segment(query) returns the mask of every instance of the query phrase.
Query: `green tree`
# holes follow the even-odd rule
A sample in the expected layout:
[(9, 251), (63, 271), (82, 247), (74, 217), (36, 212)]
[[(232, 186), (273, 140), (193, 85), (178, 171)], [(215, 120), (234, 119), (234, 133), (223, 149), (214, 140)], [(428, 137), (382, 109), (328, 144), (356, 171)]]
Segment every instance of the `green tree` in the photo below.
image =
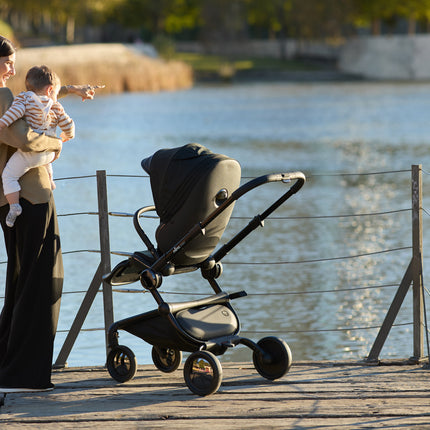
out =
[(0, 18), (11, 25), (17, 36), (27, 33), (36, 36), (47, 36), (58, 41), (74, 42), (75, 28), (87, 26), (103, 26), (109, 24), (109, 28), (131, 29), (152, 38), (158, 35), (164, 35), (177, 37), (184, 34), (200, 35), (201, 40), (207, 42), (227, 43), (251, 36), (274, 38), (280, 41), (280, 49), (284, 50), (286, 38), (307, 39), (337, 37), (349, 34), (356, 28), (362, 27), (369, 28), (373, 34), (381, 34), (381, 24), (394, 24), (401, 20), (406, 20), (409, 24), (409, 33), (415, 33), (418, 23), (430, 23), (430, 0), (232, 0), (0, 0)]
[(109, 10), (109, 17), (112, 22), (116, 22), (125, 27), (137, 29), (143, 29), (146, 33), (154, 35), (179, 33), (185, 29), (194, 28), (199, 25), (199, 17), (200, 13), (199, 4), (199, 0), (120, 0)]
[(413, 34), (416, 30), (416, 22), (419, 20), (429, 21), (430, 13), (430, 0), (354, 0), (355, 14), (355, 24), (359, 27), (370, 27), (372, 34), (376, 35), (381, 33), (381, 23), (385, 22), (389, 23), (401, 18), (408, 20), (408, 33)]
[(246, 12), (244, 0), (201, 0), (201, 27), (200, 37), (201, 41), (207, 45), (212, 43), (223, 44), (240, 40), (247, 36), (246, 19)]
[(403, 17), (408, 20), (408, 33), (412, 34), (416, 33), (416, 25), (418, 21), (426, 21), (428, 24), (430, 13), (430, 0), (413, 0), (403, 1), (395, 0), (395, 6), (396, 6), (395, 10), (398, 16)]
[(285, 38), (293, 38), (302, 40), (307, 39), (319, 39), (339, 37), (349, 30), (353, 21), (354, 13), (354, 7), (353, 0), (327, 0), (323, 1), (319, 0), (273, 0), (269, 2), (262, 2), (258, 0), (246, 0), (247, 6), (247, 17), (251, 28), (264, 28), (268, 33), (269, 37), (280, 40), (281, 57), (286, 57), (285, 46)]
[(23, 28), (23, 23), (31, 29), (32, 35), (39, 36), (46, 34), (63, 42), (74, 43), (75, 25), (84, 25), (91, 19), (98, 16), (98, 22), (102, 22), (104, 14), (116, 3), (122, 0), (3, 0), (2, 10), (2, 16), (9, 17), (16, 31)]

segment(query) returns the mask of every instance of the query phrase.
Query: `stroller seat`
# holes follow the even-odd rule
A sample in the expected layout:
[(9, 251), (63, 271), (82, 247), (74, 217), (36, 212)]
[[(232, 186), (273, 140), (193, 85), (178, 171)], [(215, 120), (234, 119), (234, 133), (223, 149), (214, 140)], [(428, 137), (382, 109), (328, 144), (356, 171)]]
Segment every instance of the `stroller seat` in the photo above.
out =
[[(112, 272), (104, 277), (105, 281), (115, 285), (122, 285), (138, 281), (144, 268), (150, 267), (158, 260), (156, 270), (165, 276), (197, 270), (208, 257), (217, 245), (227, 225), (234, 207), (234, 202), (219, 212), (205, 228), (198, 231), (191, 240), (187, 240), (184, 246), (178, 246), (182, 238), (193, 229), (198, 229), (199, 222), (218, 209), (240, 185), (241, 170), (239, 162), (221, 154), (215, 154), (200, 144), (188, 144), (178, 148), (160, 150), (142, 161), (141, 166), (150, 176), (151, 187), (155, 205), (141, 208), (134, 214), (134, 227), (149, 250), (134, 252), (128, 261), (121, 262)], [(140, 217), (148, 211), (155, 211), (159, 217), (160, 223), (155, 233), (156, 247), (149, 239), (140, 224)], [(164, 254), (168, 254), (168, 258), (158, 261)]]
[[(165, 373), (175, 371), (182, 363), (182, 351), (191, 353), (185, 362), (183, 371), (186, 384), (192, 392), (203, 396), (215, 392), (221, 384), (222, 372), (220, 363), (216, 356), (224, 354), (228, 348), (242, 344), (252, 349), (254, 366), (263, 377), (271, 380), (280, 378), (288, 372), (292, 362), (291, 351), (283, 340), (270, 336), (262, 339), (256, 343), (239, 335), (240, 329), (239, 319), (230, 302), (234, 299), (246, 296), (245, 290), (232, 293), (223, 292), (217, 281), (223, 272), (221, 259), (254, 230), (264, 225), (264, 221), (268, 216), (301, 188), (306, 178), (301, 172), (270, 174), (256, 178), (240, 186), (241, 170), (239, 162), (221, 154), (216, 154), (201, 145), (194, 143), (177, 148), (162, 149), (142, 161), (142, 168), (149, 174), (154, 205), (142, 207), (135, 212), (133, 220), (136, 231), (148, 249), (134, 252), (125, 260), (119, 263), (103, 280), (113, 285), (123, 285), (138, 281), (153, 297), (158, 305), (156, 309), (115, 322), (109, 329), (107, 367), (111, 376), (119, 382), (125, 382), (133, 378), (137, 368), (136, 359), (132, 351), (118, 343), (118, 330), (125, 330), (152, 345), (152, 359), (157, 368)], [(216, 248), (227, 226), (236, 202), (242, 195), (268, 182), (292, 182), (294, 184), (276, 201), (261, 214), (255, 216), (247, 225), (225, 244)], [(185, 302), (165, 302), (159, 289), (164, 277), (199, 270), (215, 293), (206, 297)], [(151, 242), (141, 225), (141, 219), (144, 214), (155, 210), (160, 220), (155, 233), (156, 245)]]

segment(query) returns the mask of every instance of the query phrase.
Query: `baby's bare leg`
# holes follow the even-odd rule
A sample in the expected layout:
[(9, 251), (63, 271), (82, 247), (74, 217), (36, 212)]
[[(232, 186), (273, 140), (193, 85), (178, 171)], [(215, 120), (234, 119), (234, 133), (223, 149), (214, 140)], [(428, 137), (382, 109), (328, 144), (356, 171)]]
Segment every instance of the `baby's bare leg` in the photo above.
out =
[(50, 164), (46, 164), (45, 167), (48, 173), (51, 184), (51, 188), (52, 190), (56, 189), (56, 185), (53, 178), (53, 174), (52, 163), (48, 163)]
[(5, 196), (7, 200), (10, 205), (14, 204), (18, 204), (19, 203), (19, 199), (20, 195), (19, 191), (15, 192), (9, 194), (6, 194)]

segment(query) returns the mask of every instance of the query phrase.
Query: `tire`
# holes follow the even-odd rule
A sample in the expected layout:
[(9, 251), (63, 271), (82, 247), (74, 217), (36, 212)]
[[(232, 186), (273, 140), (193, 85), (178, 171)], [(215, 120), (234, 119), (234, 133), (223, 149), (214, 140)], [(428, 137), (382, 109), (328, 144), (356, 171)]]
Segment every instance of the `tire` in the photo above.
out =
[(222, 367), (217, 357), (212, 353), (208, 351), (198, 351), (191, 354), (187, 359), (184, 366), (184, 377), (187, 387), (195, 394), (202, 396), (206, 396), (215, 393), (220, 387), (222, 379)]
[(137, 364), (135, 356), (133, 352), (129, 348), (125, 346), (119, 345), (110, 351), (107, 358), (107, 368), (112, 378), (121, 383), (126, 382), (130, 380), (135, 376), (137, 369)]
[(155, 366), (161, 371), (165, 373), (170, 373), (178, 369), (182, 361), (182, 351), (172, 348), (168, 348), (153, 346), (152, 351), (152, 359)]
[(258, 373), (263, 377), (270, 380), (275, 380), (280, 378), (288, 372), (291, 366), (292, 360), (292, 355), (288, 344), (283, 340), (276, 337), (265, 337), (256, 343), (264, 352), (262, 355), (257, 349), (253, 353), (253, 360), (254, 366)]

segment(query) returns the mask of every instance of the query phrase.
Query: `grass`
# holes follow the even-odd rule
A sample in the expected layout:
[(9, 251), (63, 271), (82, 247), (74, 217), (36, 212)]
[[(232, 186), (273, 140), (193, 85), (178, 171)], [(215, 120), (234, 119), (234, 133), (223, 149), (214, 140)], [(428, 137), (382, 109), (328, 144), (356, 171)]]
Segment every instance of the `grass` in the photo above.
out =
[(206, 74), (222, 75), (223, 69), (226, 73), (229, 68), (233, 74), (240, 71), (257, 70), (262, 71), (267, 70), (290, 71), (313, 70), (319, 70), (318, 66), (304, 61), (296, 60), (283, 60), (272, 58), (252, 58), (248, 57), (240, 58), (233, 58), (228, 56), (224, 56), (203, 54), (178, 52), (174, 54), (174, 59), (181, 61), (191, 66), (197, 75), (208, 75)]

